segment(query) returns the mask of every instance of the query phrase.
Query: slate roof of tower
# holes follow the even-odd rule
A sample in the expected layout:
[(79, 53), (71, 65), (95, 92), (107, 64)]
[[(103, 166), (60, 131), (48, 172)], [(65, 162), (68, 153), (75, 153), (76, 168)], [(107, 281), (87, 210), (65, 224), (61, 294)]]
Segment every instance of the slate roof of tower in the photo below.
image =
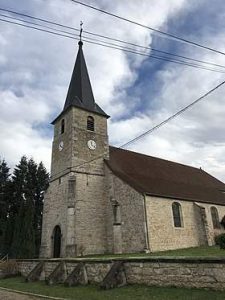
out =
[(102, 115), (108, 118), (109, 116), (99, 107), (94, 98), (92, 89), (84, 56), (82, 48), (83, 43), (79, 40), (79, 48), (76, 59), (71, 79), (65, 103), (63, 110), (59, 116), (51, 123), (53, 123), (68, 109), (73, 106), (92, 112)]
[(225, 205), (225, 184), (204, 171), (200, 169), (158, 158), (134, 152), (113, 147), (110, 147), (110, 157), (109, 161), (105, 161), (108, 166), (112, 171), (116, 175), (138, 191), (149, 195), (177, 199), (189, 200), (199, 202), (213, 203)]

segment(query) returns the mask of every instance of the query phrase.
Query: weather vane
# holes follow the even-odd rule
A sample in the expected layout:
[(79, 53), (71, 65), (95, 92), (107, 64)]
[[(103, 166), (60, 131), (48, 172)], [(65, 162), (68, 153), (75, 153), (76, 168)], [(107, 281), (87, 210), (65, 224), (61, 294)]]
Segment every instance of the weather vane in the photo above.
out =
[(82, 27), (83, 23), (84, 22), (80, 21), (80, 31), (79, 38), (80, 36), (80, 41), (82, 41), (82, 34), (83, 28)]

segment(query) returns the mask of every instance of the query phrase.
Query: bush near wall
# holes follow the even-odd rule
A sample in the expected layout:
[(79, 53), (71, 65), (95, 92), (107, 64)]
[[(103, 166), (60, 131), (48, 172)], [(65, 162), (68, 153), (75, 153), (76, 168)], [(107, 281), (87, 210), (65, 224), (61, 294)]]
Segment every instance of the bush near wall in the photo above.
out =
[(7, 260), (9, 261), (5, 261), (1, 263), (0, 264), (0, 278), (6, 278), (15, 276), (19, 275), (19, 270), (17, 262), (14, 260)]
[(219, 245), (220, 249), (225, 249), (225, 233), (218, 235), (215, 237), (215, 241), (216, 245)]

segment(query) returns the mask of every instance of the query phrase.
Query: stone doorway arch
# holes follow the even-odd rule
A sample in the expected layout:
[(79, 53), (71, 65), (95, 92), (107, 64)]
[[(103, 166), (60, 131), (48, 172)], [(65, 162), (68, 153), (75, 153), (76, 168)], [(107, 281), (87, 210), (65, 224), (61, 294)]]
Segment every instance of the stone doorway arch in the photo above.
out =
[(53, 231), (53, 258), (59, 258), (61, 254), (61, 236), (62, 238), (61, 230), (59, 225), (55, 226), (55, 227)]

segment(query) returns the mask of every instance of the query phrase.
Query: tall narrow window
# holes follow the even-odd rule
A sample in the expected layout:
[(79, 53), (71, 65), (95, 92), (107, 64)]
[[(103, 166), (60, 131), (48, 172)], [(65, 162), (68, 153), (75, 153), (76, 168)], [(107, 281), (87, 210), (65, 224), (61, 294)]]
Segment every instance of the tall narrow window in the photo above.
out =
[(173, 216), (174, 224), (175, 227), (183, 227), (182, 217), (182, 213), (181, 206), (178, 202), (173, 202), (172, 207)]
[(65, 129), (65, 121), (63, 118), (61, 121), (61, 134), (63, 134)]
[(94, 131), (95, 127), (94, 129), (95, 126), (94, 125), (94, 118), (92, 116), (88, 116), (87, 121), (87, 130)]
[(62, 238), (61, 230), (59, 225), (55, 226), (55, 227), (53, 231), (53, 258), (59, 258), (61, 253), (61, 236)]
[(219, 219), (218, 211), (216, 207), (212, 207), (210, 208), (211, 212), (211, 215), (213, 224), (213, 228), (215, 229), (219, 229), (221, 228), (220, 224)]
[(117, 225), (121, 225), (121, 212), (119, 203), (116, 201), (113, 205), (113, 209), (114, 223), (112, 224)]

